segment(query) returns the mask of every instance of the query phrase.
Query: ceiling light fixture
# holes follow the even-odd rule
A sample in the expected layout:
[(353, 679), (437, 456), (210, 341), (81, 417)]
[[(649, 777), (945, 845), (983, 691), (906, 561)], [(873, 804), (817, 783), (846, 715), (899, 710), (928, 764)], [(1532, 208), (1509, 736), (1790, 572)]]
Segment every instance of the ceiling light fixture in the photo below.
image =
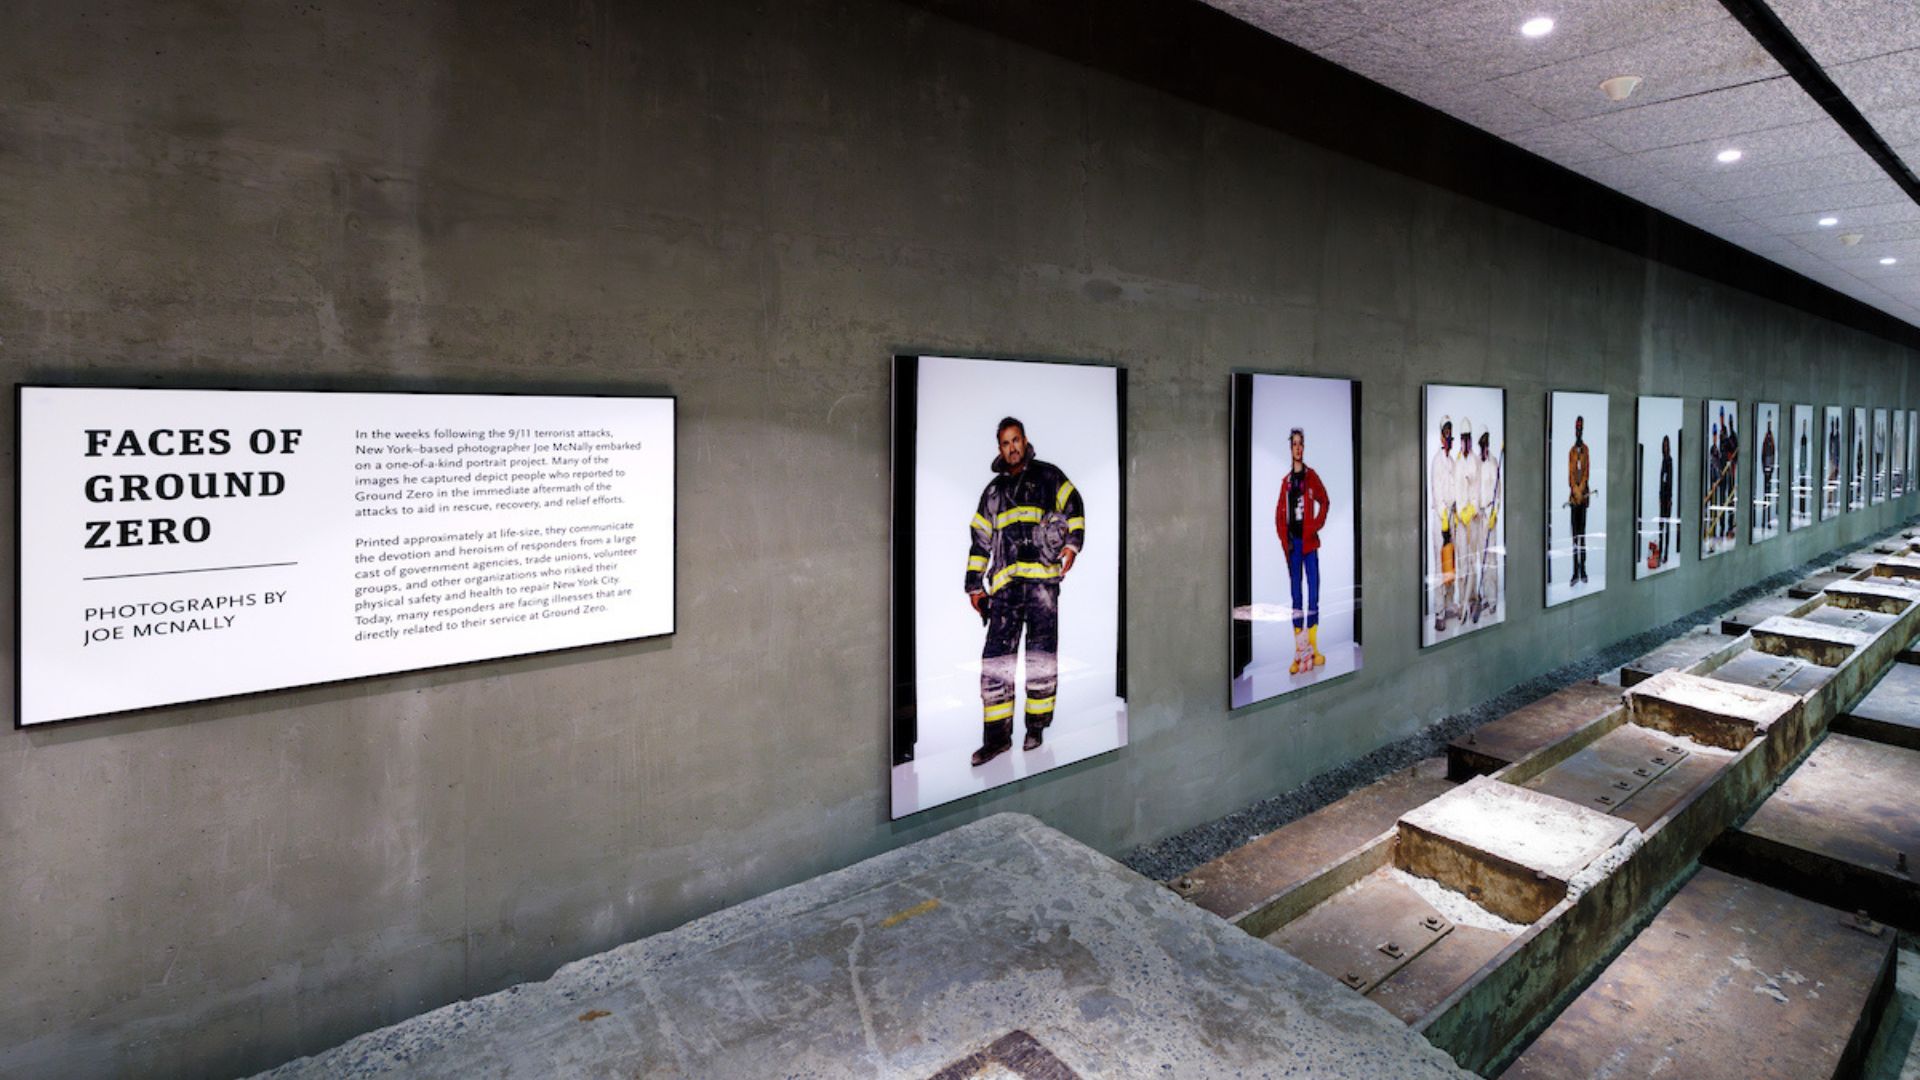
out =
[(1830, 227), (1838, 224), (1838, 218), (1833, 216), (1819, 218), (1817, 224), (1822, 227)]
[(1882, 257), (1879, 261), (1880, 265), (1887, 266), (1896, 264), (1898, 260), (1894, 257)]
[(1555, 21), (1551, 18), (1542, 16), (1530, 19), (1523, 23), (1520, 29), (1522, 34), (1529, 38), (1540, 38), (1550, 33), (1555, 28)]
[(1729, 164), (1738, 161), (1742, 156), (1742, 151), (1734, 148), (1730, 148), (1720, 151), (1716, 156), (1716, 160), (1723, 164)]
[(1633, 94), (1643, 80), (1639, 75), (1622, 75), (1603, 80), (1599, 85), (1609, 99), (1616, 102), (1625, 100)]

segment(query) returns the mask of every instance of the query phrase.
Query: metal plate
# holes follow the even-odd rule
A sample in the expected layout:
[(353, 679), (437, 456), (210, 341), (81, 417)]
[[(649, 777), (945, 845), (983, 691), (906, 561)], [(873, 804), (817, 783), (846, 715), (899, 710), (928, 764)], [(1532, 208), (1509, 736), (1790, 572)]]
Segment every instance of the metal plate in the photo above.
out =
[(1820, 1078), (1835, 1076), (1893, 958), (1893, 934), (1872, 936), (1842, 925), (1842, 912), (1711, 869), (1702, 869), (1627, 948), (1547, 1029), (1503, 1075), (1508, 1080), (1562, 1080), (1569, 1077)]
[(1452, 929), (1454, 925), (1412, 890), (1387, 873), (1380, 870), (1268, 936), (1266, 940), (1363, 994), (1414, 959)]
[[(1910, 880), (1920, 879), (1920, 752), (1839, 735), (1829, 736), (1756, 812), (1740, 830), (1865, 869)], [(1903, 856), (1908, 869), (1900, 869)]]
[(1722, 616), (1721, 628), (1724, 633), (1735, 635), (1746, 633), (1755, 625), (1770, 617), (1787, 614), (1803, 605), (1805, 600), (1785, 595), (1776, 595), (1757, 600)]
[(1666, 734), (1629, 723), (1617, 728), (1528, 782), (1525, 787), (1611, 814), (1651, 782), (1690, 755), (1688, 750)]
[(1735, 756), (1732, 752), (1709, 747), (1691, 753), (1612, 810), (1613, 815), (1632, 822), (1644, 832), (1693, 792), (1711, 781)]
[(1402, 968), (1384, 980), (1367, 995), (1406, 1023), (1412, 1024), (1422, 1019), (1504, 949), (1517, 935), (1457, 923), (1452, 930)]
[(1837, 582), (1853, 578), (1858, 571), (1845, 571), (1833, 570), (1815, 574), (1790, 586), (1787, 591), (1789, 596), (1798, 599), (1810, 598), (1824, 591), (1828, 586)]
[(1806, 621), (1826, 624), (1876, 635), (1891, 626), (1898, 617), (1860, 609), (1841, 608), (1831, 605), (1824, 605), (1805, 615)]
[(1911, 749), (1920, 749), (1920, 668), (1909, 664), (1897, 664), (1891, 666), (1879, 683), (1860, 701), (1834, 720), (1833, 730)]
[(1548, 695), (1449, 743), (1449, 777), (1458, 780), (1491, 772), (1526, 757), (1598, 721), (1623, 706), (1619, 688), (1583, 681)]
[(1836, 674), (1836, 669), (1810, 664), (1795, 657), (1779, 657), (1751, 650), (1739, 655), (1712, 672), (1708, 677), (1720, 681), (1801, 696), (1821, 687)]
[(1686, 669), (1732, 644), (1737, 636), (1720, 632), (1695, 631), (1673, 639), (1621, 668), (1621, 682), (1623, 686), (1632, 686), (1662, 671), (1673, 669)]

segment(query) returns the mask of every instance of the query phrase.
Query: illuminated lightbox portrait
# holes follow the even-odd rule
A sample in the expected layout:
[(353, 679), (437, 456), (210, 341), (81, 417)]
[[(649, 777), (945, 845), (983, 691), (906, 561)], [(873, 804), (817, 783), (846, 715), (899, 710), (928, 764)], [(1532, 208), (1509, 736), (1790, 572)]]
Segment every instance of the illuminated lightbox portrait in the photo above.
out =
[(893, 662), (892, 816), (898, 818), (1119, 748), (1127, 742), (1123, 589), (1125, 544), (1124, 369), (1105, 365), (901, 355), (894, 369)]
[(1504, 622), (1506, 616), (1505, 471), (1505, 392), (1503, 388), (1430, 384), (1424, 387), (1421, 456), (1423, 495), (1421, 510), (1423, 533), (1422, 645), (1428, 647)]
[(1359, 448), (1360, 384), (1346, 379), (1240, 373), (1232, 377), (1233, 439), (1233, 527), (1230, 707), (1238, 708), (1351, 673), (1361, 667)]

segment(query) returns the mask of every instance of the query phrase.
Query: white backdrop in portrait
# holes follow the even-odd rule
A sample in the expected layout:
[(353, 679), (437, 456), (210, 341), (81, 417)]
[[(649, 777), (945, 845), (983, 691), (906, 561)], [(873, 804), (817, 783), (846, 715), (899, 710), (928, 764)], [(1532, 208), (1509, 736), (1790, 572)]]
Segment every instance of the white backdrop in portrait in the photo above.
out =
[(1790, 436), (1791, 474), (1792, 480), (1788, 491), (1789, 511), (1785, 514), (1790, 530), (1802, 528), (1813, 521), (1820, 499), (1820, 487), (1816, 479), (1815, 461), (1818, 457), (1819, 434), (1814, 427), (1814, 408), (1809, 405), (1793, 405), (1792, 410), (1793, 421)]
[[(1920, 411), (1909, 410), (1907, 427), (1906, 456), (1910, 473), (1920, 472), (1920, 450)], [(1920, 489), (1920, 476), (1908, 484), (1908, 493)]]
[(1852, 511), (1863, 509), (1868, 505), (1869, 454), (1867, 446), (1870, 424), (1867, 408), (1855, 407), (1852, 411), (1852, 430), (1847, 468), (1849, 478), (1848, 509)]
[[(1250, 482), (1251, 504), (1249, 535), (1242, 539), (1251, 553), (1252, 661), (1232, 685), (1232, 706), (1236, 708), (1359, 669), (1362, 660), (1355, 630), (1359, 593), (1356, 571), (1355, 509), (1358, 497), (1353, 432), (1353, 383), (1343, 379), (1255, 375), (1251, 414)], [(1328, 517), (1319, 535), (1320, 597), (1318, 642), (1327, 665), (1299, 675), (1288, 672), (1293, 653), (1291, 585), (1288, 566), (1276, 532), (1275, 513), (1281, 485), (1291, 468), (1290, 431), (1297, 426), (1305, 432), (1304, 463), (1317, 473), (1328, 494)]]
[(1870, 481), (1871, 503), (1878, 504), (1885, 500), (1887, 488), (1888, 436), (1888, 410), (1884, 408), (1873, 409), (1872, 421), (1870, 469)]
[[(1738, 402), (1722, 399), (1707, 399), (1703, 404), (1701, 460), (1702, 473), (1700, 514), (1698, 520), (1701, 535), (1700, 554), (1703, 560), (1731, 551), (1738, 543), (1738, 512), (1741, 486), (1740, 471), (1746, 457), (1754, 452), (1738, 414)], [(1716, 461), (1716, 432), (1722, 447), (1731, 446), (1734, 452), (1730, 455), (1722, 452)], [(1716, 465), (1720, 471), (1718, 487), (1714, 482)]]
[[(1750, 443), (1743, 447), (1743, 454), (1750, 457), (1751, 497), (1749, 509), (1749, 541), (1757, 543), (1778, 536), (1783, 508), (1780, 491), (1789, 459), (1786, 435), (1781, 429), (1779, 404), (1755, 403)], [(1773, 444), (1773, 457), (1770, 464), (1767, 458), (1767, 443), (1770, 438)]]
[[(1548, 525), (1546, 603), (1549, 607), (1604, 590), (1605, 586), (1607, 499), (1609, 485), (1608, 434), (1609, 399), (1607, 394), (1556, 391), (1549, 394), (1549, 449), (1546, 465)], [(1574, 419), (1584, 419), (1584, 441), (1588, 447), (1590, 500), (1586, 522), (1586, 580), (1576, 585), (1571, 583), (1574, 545), (1569, 497), (1569, 456), (1574, 440)]]
[(1906, 412), (1895, 408), (1891, 415), (1890, 456), (1890, 471), (1889, 494), (1895, 497), (1904, 495), (1908, 487), (1906, 445)]
[(1451, 418), (1456, 451), (1464, 422), (1471, 423), (1476, 460), (1481, 433), (1490, 433), (1488, 468), (1503, 468), (1505, 437), (1504, 389), (1430, 384), (1424, 388), (1424, 416), (1419, 461), (1423, 494), (1419, 509), (1422, 531), (1421, 557), (1424, 568), (1421, 628), (1422, 646), (1434, 645), (1505, 621), (1507, 606), (1505, 545), (1507, 518), (1505, 507), (1512, 482), (1510, 473), (1503, 473), (1493, 530), (1485, 545), (1485, 558), (1476, 566), (1456, 548), (1456, 607), (1464, 609), (1468, 586), (1475, 580), (1494, 606), (1475, 621), (1468, 615), (1447, 617), (1444, 630), (1435, 629), (1435, 606), (1443, 579), (1434, 552), (1440, 523), (1431, 509), (1432, 468), (1443, 420)]
[[(914, 760), (892, 768), (893, 806), (896, 818), (1117, 748), (1126, 743), (1126, 702), (1115, 694), (1122, 533), (1117, 368), (1090, 365), (924, 357), (919, 360), (916, 430), (914, 607), (915, 611), (918, 737)], [(1023, 729), (1016, 710), (1014, 749), (975, 769), (969, 759), (983, 738), (980, 668), (985, 631), (963, 588), (972, 519), (983, 490), (994, 477), (990, 464), (997, 454), (996, 425), (1009, 414), (1023, 422), (1036, 459), (1059, 467), (1082, 495), (1086, 511), (1086, 546), (1060, 586), (1057, 711), (1044, 745), (1031, 753), (1020, 748)], [(1014, 700), (1024, 701), (1024, 662)]]
[[(1684, 456), (1682, 443), (1683, 403), (1682, 398), (1641, 396), (1637, 403), (1636, 434), (1638, 462), (1636, 485), (1636, 542), (1633, 560), (1635, 579), (1642, 579), (1678, 568), (1682, 560), (1682, 463)], [(1671, 457), (1669, 506), (1663, 517), (1659, 497), (1663, 457)]]
[(1824, 431), (1817, 435), (1821, 448), (1818, 468), (1821, 478), (1821, 501), (1820, 520), (1829, 520), (1838, 515), (1846, 504), (1848, 467), (1846, 463), (1848, 451), (1843, 410), (1840, 406), (1829, 406), (1824, 409)]

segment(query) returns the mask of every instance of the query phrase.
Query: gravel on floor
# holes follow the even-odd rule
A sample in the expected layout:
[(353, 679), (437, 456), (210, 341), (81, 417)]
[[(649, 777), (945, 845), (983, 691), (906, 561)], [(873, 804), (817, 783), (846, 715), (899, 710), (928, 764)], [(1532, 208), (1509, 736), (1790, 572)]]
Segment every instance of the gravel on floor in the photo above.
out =
[(1797, 582), (1855, 552), (1863, 550), (1910, 527), (1904, 522), (1852, 544), (1834, 549), (1757, 582), (1668, 623), (1614, 643), (1589, 656), (1561, 666), (1520, 683), (1487, 700), (1441, 720), (1413, 736), (1380, 747), (1360, 757), (1314, 777), (1295, 787), (1170, 837), (1132, 849), (1118, 857), (1124, 865), (1151, 879), (1169, 881), (1246, 843), (1325, 806), (1366, 785), (1445, 751), (1447, 744), (1462, 735), (1571, 684), (1610, 673), (1671, 639), (1703, 625), (1715, 625), (1720, 615)]

